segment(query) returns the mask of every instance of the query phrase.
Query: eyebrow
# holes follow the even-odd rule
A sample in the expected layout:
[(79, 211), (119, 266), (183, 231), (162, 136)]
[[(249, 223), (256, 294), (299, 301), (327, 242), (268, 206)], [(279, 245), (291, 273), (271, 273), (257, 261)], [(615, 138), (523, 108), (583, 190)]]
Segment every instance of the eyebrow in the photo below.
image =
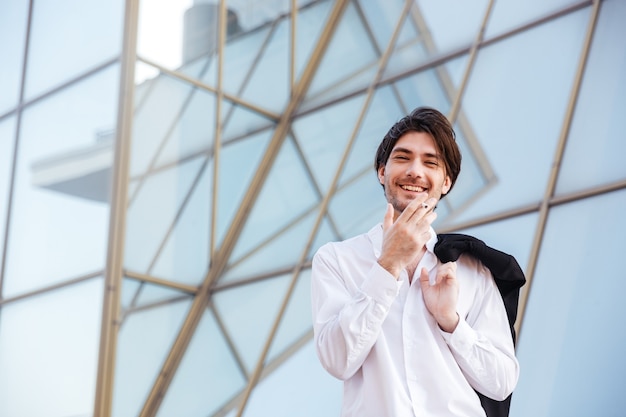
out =
[[(411, 154), (415, 153), (413, 151), (403, 147), (396, 147), (398, 148), (393, 148), (390, 154), (391, 155), (398, 153), (405, 154)], [(435, 153), (431, 153), (427, 152), (422, 155), (428, 158), (435, 158), (439, 160), (441, 158)]]

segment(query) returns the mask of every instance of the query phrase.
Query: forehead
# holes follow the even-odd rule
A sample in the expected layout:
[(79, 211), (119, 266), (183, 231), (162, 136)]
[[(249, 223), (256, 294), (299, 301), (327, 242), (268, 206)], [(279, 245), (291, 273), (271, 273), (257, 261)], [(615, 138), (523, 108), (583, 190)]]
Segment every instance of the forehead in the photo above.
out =
[(410, 131), (401, 136), (395, 144), (391, 152), (409, 152), (419, 154), (427, 154), (436, 155), (438, 154), (435, 142), (431, 135), (425, 132)]

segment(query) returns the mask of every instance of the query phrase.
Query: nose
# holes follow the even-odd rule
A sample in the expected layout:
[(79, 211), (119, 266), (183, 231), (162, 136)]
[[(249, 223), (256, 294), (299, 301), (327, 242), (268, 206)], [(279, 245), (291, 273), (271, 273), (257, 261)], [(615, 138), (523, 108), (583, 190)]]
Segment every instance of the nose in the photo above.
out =
[(422, 165), (419, 160), (416, 159), (409, 164), (407, 165), (406, 174), (407, 177), (416, 178), (421, 178), (423, 173)]

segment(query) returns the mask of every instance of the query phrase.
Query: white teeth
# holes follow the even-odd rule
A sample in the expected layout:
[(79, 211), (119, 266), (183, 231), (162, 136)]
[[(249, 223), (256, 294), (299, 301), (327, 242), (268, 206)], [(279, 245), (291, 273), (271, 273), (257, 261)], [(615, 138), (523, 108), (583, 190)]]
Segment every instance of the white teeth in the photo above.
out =
[(404, 185), (403, 184), (402, 188), (409, 191), (420, 192), (421, 192), (425, 191), (425, 189), (421, 187), (416, 186)]

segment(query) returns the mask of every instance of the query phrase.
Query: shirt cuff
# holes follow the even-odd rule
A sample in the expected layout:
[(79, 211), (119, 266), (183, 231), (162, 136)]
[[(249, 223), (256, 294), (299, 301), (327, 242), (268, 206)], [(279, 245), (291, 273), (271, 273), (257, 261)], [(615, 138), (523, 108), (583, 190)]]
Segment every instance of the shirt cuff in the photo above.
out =
[(390, 306), (396, 298), (399, 293), (401, 282), (397, 280), (392, 275), (376, 262), (375, 262), (365, 280), (361, 288), (363, 293), (377, 302), (386, 306)]
[(464, 319), (460, 318), (457, 326), (452, 333), (448, 333), (440, 329), (441, 334), (446, 342), (453, 350), (463, 354), (471, 351), (477, 340), (477, 334)]

